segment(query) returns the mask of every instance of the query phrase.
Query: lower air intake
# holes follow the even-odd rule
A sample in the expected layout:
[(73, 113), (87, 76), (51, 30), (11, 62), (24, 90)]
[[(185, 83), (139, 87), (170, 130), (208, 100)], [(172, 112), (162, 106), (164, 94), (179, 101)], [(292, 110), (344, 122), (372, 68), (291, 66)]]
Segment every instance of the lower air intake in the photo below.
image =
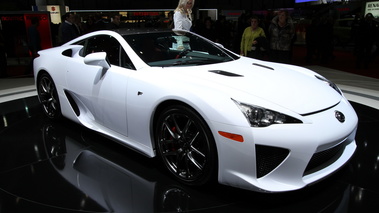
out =
[(332, 164), (333, 163), (341, 156), (346, 145), (345, 143), (342, 143), (338, 145), (331, 148), (314, 154), (308, 164), (304, 173), (304, 176), (313, 173), (322, 169)]
[(268, 146), (256, 145), (256, 149), (257, 171), (257, 178), (260, 178), (266, 175), (276, 168), (278, 166), (285, 160), (289, 153), (289, 151), (290, 150), (281, 148)]

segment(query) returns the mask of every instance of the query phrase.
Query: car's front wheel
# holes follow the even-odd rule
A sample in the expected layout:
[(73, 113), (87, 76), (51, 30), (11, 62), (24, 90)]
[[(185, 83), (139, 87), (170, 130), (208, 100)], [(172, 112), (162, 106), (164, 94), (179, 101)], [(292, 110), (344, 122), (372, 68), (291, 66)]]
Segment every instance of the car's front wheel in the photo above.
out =
[(37, 90), (39, 99), (42, 104), (44, 113), (51, 119), (55, 120), (61, 118), (62, 114), (61, 113), (60, 105), (57, 91), (56, 87), (51, 77), (47, 73), (43, 73), (39, 79), (37, 86)]
[(191, 185), (201, 185), (210, 181), (217, 170), (217, 153), (213, 137), (209, 128), (202, 118), (194, 111), (188, 107), (177, 105), (165, 109), (161, 114), (158, 119), (155, 130), (155, 140), (157, 144), (157, 151), (168, 170), (177, 178), (181, 181)]

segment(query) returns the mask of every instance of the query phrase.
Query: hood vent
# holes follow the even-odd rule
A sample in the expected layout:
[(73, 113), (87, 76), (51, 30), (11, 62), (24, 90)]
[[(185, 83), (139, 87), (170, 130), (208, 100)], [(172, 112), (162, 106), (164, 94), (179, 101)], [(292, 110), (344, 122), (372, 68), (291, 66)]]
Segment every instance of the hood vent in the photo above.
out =
[(232, 77), (243, 77), (243, 75), (241, 75), (225, 71), (219, 70), (210, 70), (208, 71), (213, 73), (222, 75)]
[(261, 64), (253, 63), (253, 65), (257, 66), (268, 69), (273, 70), (274, 70), (274, 68), (267, 66)]

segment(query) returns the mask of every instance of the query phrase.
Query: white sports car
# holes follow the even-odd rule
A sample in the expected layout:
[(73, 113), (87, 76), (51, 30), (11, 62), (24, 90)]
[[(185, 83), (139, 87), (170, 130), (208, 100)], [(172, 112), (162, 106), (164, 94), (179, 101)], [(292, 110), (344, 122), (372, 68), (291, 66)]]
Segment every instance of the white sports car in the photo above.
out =
[(213, 180), (223, 184), (250, 190), (268, 192), (279, 192), (299, 189), (326, 177), (340, 168), (350, 159), (356, 148), (355, 137), (358, 119), (354, 110), (337, 86), (315, 72), (296, 66), (267, 62), (239, 56), (208, 40), (191, 32), (166, 30), (153, 30), (144, 32), (131, 30), (99, 31), (84, 35), (61, 46), (41, 51), (34, 61), (34, 73), (39, 99), (47, 116), (52, 119), (58, 119), (63, 116), (115, 140), (149, 157), (159, 156), (170, 173), (182, 182), (193, 185), (201, 185)]

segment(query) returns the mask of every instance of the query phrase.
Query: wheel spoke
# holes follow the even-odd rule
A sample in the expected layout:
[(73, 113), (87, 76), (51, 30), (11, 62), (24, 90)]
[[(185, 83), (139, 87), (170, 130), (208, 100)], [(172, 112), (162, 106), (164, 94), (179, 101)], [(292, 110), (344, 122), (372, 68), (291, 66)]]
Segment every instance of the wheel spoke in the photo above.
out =
[[(196, 160), (192, 153), (192, 152), (185, 151), (181, 151), (177, 153), (177, 160), (175, 163), (177, 169), (177, 173), (184, 172), (184, 170), (187, 176), (187, 177), (195, 175), (197, 173), (202, 171), (203, 169), (203, 165)], [(195, 168), (193, 167), (194, 165), (195, 167)]]
[(168, 148), (167, 146), (169, 145), (173, 145), (175, 143), (174, 140), (170, 139), (161, 139), (160, 143), (163, 145), (164, 145), (165, 149), (169, 149)]
[(188, 133), (191, 123), (192, 125), (192, 120), (190, 119), (188, 119), (185, 126), (184, 126), (183, 130), (183, 134), (184, 134)]
[(192, 177), (193, 175), (194, 177), (194, 171), (190, 169), (190, 161), (188, 157), (188, 155), (186, 155), (186, 157), (184, 159), (184, 163), (185, 165), (183, 169), (185, 172), (186, 178), (188, 179)]
[(56, 111), (56, 102), (54, 98), (50, 98), (48, 101), (50, 107), (49, 107), (52, 111)]
[(198, 130), (195, 135), (192, 136), (192, 134), (190, 139), (189, 137), (190, 141), (189, 139), (188, 143), (191, 148), (195, 148), (194, 147), (193, 145), (195, 141), (198, 137), (200, 133)]
[(175, 129), (172, 127), (170, 125), (166, 120), (164, 123), (165, 128), (169, 133), (173, 139), (176, 139), (174, 140), (178, 139), (179, 135), (174, 132)]
[(172, 144), (172, 142), (166, 141), (164, 147), (164, 149), (162, 153), (165, 157), (168, 157), (177, 156), (177, 154), (178, 150), (174, 148), (171, 144)]
[(47, 104), (49, 102), (49, 98), (48, 95), (44, 94), (46, 93), (41, 93), (39, 97), (40, 97), (40, 100), (42, 104)]
[(51, 96), (51, 81), (50, 83), (49, 79), (45, 79), (47, 78), (43, 79), (41, 86), (42, 86), (43, 90), (46, 94), (50, 94)]
[(175, 114), (174, 114), (170, 116), (174, 124), (176, 130), (179, 134), (183, 132), (182, 131), (179, 125), (178, 124)]
[(43, 79), (41, 83), (41, 90), (42, 90), (41, 94), (49, 93), (47, 91), (45, 79)]
[(203, 165), (198, 162), (193, 156), (191, 152), (187, 154), (187, 156), (190, 162), (201, 171), (203, 170)]
[(185, 166), (181, 166), (181, 165), (186, 164), (186, 153), (182, 150), (180, 150), (177, 154), (177, 162), (176, 160), (177, 169), (178, 171), (182, 171), (186, 169), (187, 168), (189, 167)]
[(207, 157), (206, 156), (206, 155), (197, 149), (195, 147), (191, 146), (191, 150), (202, 157), (203, 158)]

